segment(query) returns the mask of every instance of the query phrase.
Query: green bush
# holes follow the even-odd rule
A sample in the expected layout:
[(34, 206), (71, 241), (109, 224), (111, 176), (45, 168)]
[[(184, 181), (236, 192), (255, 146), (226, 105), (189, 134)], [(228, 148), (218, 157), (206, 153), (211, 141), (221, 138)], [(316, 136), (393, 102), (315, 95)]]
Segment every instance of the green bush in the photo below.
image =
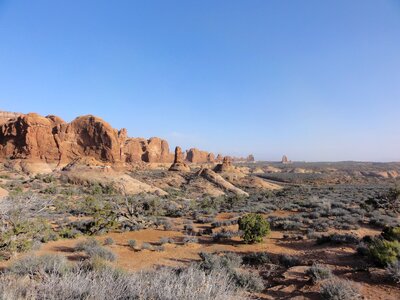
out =
[(397, 241), (389, 241), (377, 238), (376, 238), (371, 241), (368, 247), (371, 258), (378, 264), (382, 266), (387, 266), (387, 265), (395, 263), (400, 255), (400, 243)]
[(239, 228), (243, 233), (242, 237), (245, 243), (255, 243), (262, 242), (263, 237), (267, 236), (270, 232), (270, 226), (269, 222), (264, 219), (262, 215), (258, 214), (248, 214), (238, 219)]
[(396, 226), (398, 227), (387, 227), (383, 230), (382, 235), (383, 238), (390, 241), (400, 241), (400, 226)]

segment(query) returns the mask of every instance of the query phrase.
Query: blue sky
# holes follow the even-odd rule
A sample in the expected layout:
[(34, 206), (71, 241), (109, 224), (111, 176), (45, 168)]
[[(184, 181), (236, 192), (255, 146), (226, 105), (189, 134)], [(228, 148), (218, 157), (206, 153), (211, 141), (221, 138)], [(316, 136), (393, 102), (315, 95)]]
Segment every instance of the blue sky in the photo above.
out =
[(218, 153), (238, 155), (254, 154), (256, 159), (277, 160), (285, 153), (291, 160), (325, 161), (348, 160), (400, 161), (400, 0), (334, 0), (218, 1), (213, 0), (105, 1), (96, 0), (74, 1), (8, 1), (0, 0), (0, 110), (59, 115), (68, 121), (79, 115), (93, 114), (103, 118), (117, 128), (126, 127), (130, 136), (158, 136), (168, 139), (171, 149), (176, 145), (188, 148), (193, 146)]

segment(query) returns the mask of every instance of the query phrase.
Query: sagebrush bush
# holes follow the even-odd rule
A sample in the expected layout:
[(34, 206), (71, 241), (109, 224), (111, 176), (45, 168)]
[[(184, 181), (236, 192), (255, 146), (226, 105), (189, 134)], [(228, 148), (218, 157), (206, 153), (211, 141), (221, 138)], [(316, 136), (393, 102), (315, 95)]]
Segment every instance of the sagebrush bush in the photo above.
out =
[(321, 286), (320, 292), (323, 299), (332, 300), (351, 300), (360, 299), (360, 295), (358, 289), (354, 285), (354, 284), (347, 280), (343, 280), (335, 277), (325, 282)]
[(134, 249), (135, 248), (137, 244), (136, 240), (131, 240), (133, 239), (129, 240), (128, 241), (128, 246), (132, 249)]
[(284, 254), (279, 257), (279, 263), (284, 266), (288, 268), (299, 265), (301, 265), (301, 260), (295, 256), (287, 255)]
[(116, 255), (114, 253), (107, 249), (101, 246), (97, 240), (91, 238), (84, 241), (78, 242), (75, 248), (76, 251), (82, 251), (86, 253), (90, 258), (97, 257), (110, 261), (114, 261), (116, 259)]
[(24, 257), (16, 261), (10, 266), (9, 271), (11, 273), (23, 276), (24, 275), (29, 275), (50, 274), (61, 275), (65, 273), (68, 269), (68, 263), (65, 257), (60, 255), (52, 255), (48, 255), (38, 256), (33, 255)]
[(333, 275), (330, 269), (329, 268), (319, 264), (315, 264), (315, 263), (306, 271), (306, 275), (308, 275), (313, 283), (316, 283), (322, 280), (327, 279), (332, 277)]
[(198, 238), (197, 237), (188, 235), (189, 236), (185, 236), (183, 239), (183, 243), (186, 244), (192, 243), (196, 243), (198, 242)]
[(245, 264), (256, 266), (265, 264), (270, 262), (270, 258), (267, 252), (253, 252), (248, 254), (247, 254), (242, 257), (244, 265)]
[(242, 237), (245, 243), (255, 243), (262, 242), (263, 237), (267, 236), (270, 232), (270, 226), (269, 222), (264, 219), (262, 215), (258, 214), (248, 214), (238, 219), (239, 228), (243, 233)]
[(264, 283), (262, 279), (259, 275), (258, 273), (247, 272), (243, 271), (238, 271), (236, 269), (233, 273), (233, 277), (237, 286), (247, 290), (247, 291), (254, 292), (259, 292), (265, 289)]
[(400, 261), (398, 260), (395, 262), (390, 264), (386, 267), (386, 271), (390, 280), (396, 283), (400, 283)]
[(113, 245), (114, 244), (114, 240), (110, 237), (107, 237), (104, 241), (104, 245)]
[(141, 249), (144, 250), (152, 250), (153, 248), (151, 244), (146, 242), (144, 242), (143, 244), (142, 242)]
[(207, 273), (194, 267), (177, 270), (169, 268), (161, 268), (156, 271), (132, 273), (121, 272), (109, 267), (105, 267), (98, 270), (94, 270), (78, 267), (61, 275), (51, 274), (47, 276), (40, 276), (28, 281), (22, 277), (6, 276), (0, 277), (0, 299), (53, 299), (57, 300), (74, 299), (101, 299), (105, 300), (124, 299), (170, 299), (193, 300), (207, 300), (211, 299), (220, 300), (230, 299), (234, 300), (249, 299), (246, 295), (238, 290), (231, 276), (222, 270), (217, 270)]
[(223, 269), (228, 270), (232, 270), (239, 267), (241, 265), (242, 261), (241, 257), (233, 253), (226, 253), (225, 255), (221, 255), (204, 252), (200, 252), (199, 255), (201, 259), (201, 262), (199, 263), (199, 267), (204, 270), (209, 272), (213, 270)]
[(355, 235), (349, 234), (331, 234), (331, 235), (318, 237), (316, 243), (320, 245), (325, 243), (338, 244), (357, 244), (359, 243), (359, 239)]

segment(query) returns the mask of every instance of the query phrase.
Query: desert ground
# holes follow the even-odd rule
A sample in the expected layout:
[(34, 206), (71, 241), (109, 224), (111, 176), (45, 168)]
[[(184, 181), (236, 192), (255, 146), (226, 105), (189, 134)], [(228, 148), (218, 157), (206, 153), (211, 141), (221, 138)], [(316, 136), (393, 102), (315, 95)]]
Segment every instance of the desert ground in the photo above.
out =
[[(52, 294), (43, 287), (51, 282), (53, 289), (68, 290), (58, 278), (68, 275), (55, 275), (63, 265), (77, 265), (92, 272), (111, 269), (127, 274), (146, 274), (154, 279), (154, 272), (170, 272), (177, 274), (193, 268), (224, 284), (224, 291), (210, 289), (209, 295), (199, 288), (204, 299), (398, 299), (400, 295), (398, 258), (400, 254), (398, 243), (399, 235), (400, 192), (398, 188), (400, 163), (366, 163), (350, 162), (328, 163), (284, 162), (225, 162), (218, 164), (185, 164), (186, 170), (169, 170), (170, 164), (156, 163), (146, 168), (133, 168), (128, 171), (118, 171), (106, 166), (95, 166), (79, 161), (49, 172), (26, 172), (8, 160), (0, 166), (1, 225), (0, 252), (1, 258), (0, 293), (5, 299), (38, 298), (42, 287), (51, 299)], [(245, 215), (258, 215), (269, 224), (270, 229), (260, 242), (245, 243), (238, 222)], [(392, 242), (390, 250), (380, 247), (376, 255), (376, 241)], [(132, 299), (171, 299), (165, 296), (142, 295)], [(112, 299), (131, 299), (117, 296), (102, 296)], [(187, 295), (181, 299), (193, 299)]]

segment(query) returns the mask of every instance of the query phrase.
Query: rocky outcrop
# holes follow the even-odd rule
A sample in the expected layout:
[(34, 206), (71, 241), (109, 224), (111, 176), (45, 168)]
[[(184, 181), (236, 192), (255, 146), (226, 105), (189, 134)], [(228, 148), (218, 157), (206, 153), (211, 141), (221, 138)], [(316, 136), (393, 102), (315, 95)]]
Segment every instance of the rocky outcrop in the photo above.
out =
[(53, 134), (53, 130), (57, 124), (50, 118), (46, 118), (33, 113), (19, 116), (15, 119), (12, 119), (0, 126), (0, 158), (16, 158), (48, 161), (59, 160), (60, 154), (56, 140)]
[(178, 145), (175, 149), (175, 153), (174, 162), (169, 169), (171, 171), (181, 171), (186, 172), (190, 171), (190, 167), (184, 162), (183, 155), (181, 148)]
[(197, 176), (201, 176), (206, 179), (213, 183), (219, 187), (231, 192), (235, 193), (235, 194), (244, 196), (248, 196), (250, 195), (246, 192), (236, 187), (232, 184), (223, 178), (222, 176), (207, 168), (204, 168), (197, 172)]
[(0, 111), (0, 125), (5, 123), (11, 119), (14, 119), (21, 115), (21, 113), (9, 112), (4, 111)]
[(286, 164), (290, 163), (290, 162), (287, 157), (286, 155), (283, 155), (281, 162), (282, 164)]
[(117, 130), (100, 118), (90, 115), (78, 117), (69, 124), (58, 117), (52, 115), (44, 117), (34, 113), (29, 113), (10, 120), (0, 126), (0, 160), (9, 159), (24, 159), (32, 161), (40, 161), (50, 163), (66, 164), (80, 157), (91, 157), (97, 160), (110, 163), (125, 162), (173, 162), (173, 156), (169, 151), (169, 146), (167, 141), (157, 138), (152, 138), (148, 140), (139, 138), (128, 139), (126, 129)]
[(246, 162), (254, 162), (255, 160), (254, 156), (251, 154), (247, 156), (249, 157), (246, 158)]
[(172, 160), (173, 156), (169, 153), (169, 146), (167, 141), (156, 137), (154, 137), (149, 139), (145, 145), (145, 151), (143, 156), (142, 157), (143, 161), (151, 163), (154, 162), (160, 162), (165, 163), (172, 162)]
[(92, 162), (89, 162), (90, 165), (83, 165), (76, 161), (63, 168), (60, 174), (63, 179), (71, 183), (87, 186), (91, 186), (97, 184), (104, 188), (114, 189), (120, 193), (126, 195), (131, 195), (143, 193), (154, 193), (160, 195), (168, 195), (165, 191), (159, 188), (155, 187), (131, 177), (127, 174), (113, 170), (110, 166), (100, 165), (102, 164), (93, 165)]
[(222, 163), (217, 165), (214, 169), (214, 171), (218, 173), (226, 172), (230, 172), (235, 168), (232, 165), (230, 158), (230, 157), (227, 156), (223, 158), (223, 162)]
[(211, 153), (204, 151), (199, 150), (195, 148), (190, 148), (192, 149), (187, 150), (186, 160), (192, 163), (205, 163), (214, 162), (215, 160), (214, 155)]

